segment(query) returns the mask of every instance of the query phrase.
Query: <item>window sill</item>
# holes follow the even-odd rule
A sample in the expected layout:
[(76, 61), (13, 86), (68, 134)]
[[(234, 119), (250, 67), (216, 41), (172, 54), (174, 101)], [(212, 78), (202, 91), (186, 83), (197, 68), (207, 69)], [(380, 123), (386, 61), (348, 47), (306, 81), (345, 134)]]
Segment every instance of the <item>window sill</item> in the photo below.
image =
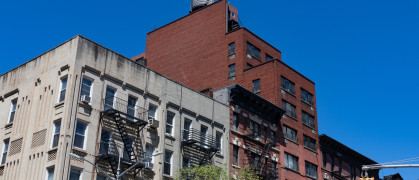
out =
[(248, 53), (247, 52), (247, 57), (250, 59), (255, 59), (259, 61), (262, 61), (260, 59)]
[(262, 91), (258, 90), (260, 91), (253, 91), (254, 94), (258, 94)]
[(171, 175), (163, 174), (163, 177), (171, 179), (173, 179), (173, 177)]
[(282, 90), (291, 95), (294, 97), (296, 97), (296, 95), (285, 89), (281, 87), (281, 91)]
[(167, 134), (166, 132), (165, 137), (172, 140), (176, 140), (176, 138), (170, 134)]
[(234, 54), (230, 54), (229, 53), (228, 58), (231, 59), (235, 58), (235, 53)]
[(316, 131), (318, 131), (314, 128), (316, 127), (312, 127), (308, 125), (303, 122), (302, 124), (306, 127)]
[(237, 169), (241, 169), (241, 167), (237, 165), (234, 165), (233, 163), (232, 167)]
[(317, 151), (312, 149), (305, 146), (303, 147), (308, 150), (313, 152), (314, 153), (318, 154)]
[(78, 101), (80, 106), (87, 108), (92, 109), (91, 103), (89, 103), (83, 102), (79, 100), (80, 101)]
[(314, 108), (313, 104), (311, 104), (308, 102), (302, 99), (301, 100), (301, 101), (308, 105), (309, 105), (309, 106)]
[(297, 145), (299, 145), (298, 142), (299, 141), (295, 141), (288, 138), (284, 137), (284, 139), (289, 141)]
[(305, 177), (315, 180), (319, 179), (318, 178), (307, 175), (305, 175)]
[(245, 135), (240, 132), (236, 130), (230, 129), (231, 132), (238, 134), (242, 136)]
[(293, 117), (286, 113), (284, 114), (291, 119), (292, 119), (298, 122), (299, 121), (295, 118), (297, 117)]
[(75, 152), (81, 153), (87, 155), (88, 153), (86, 150), (78, 148), (79, 147), (74, 147), (73, 146), (72, 151), (77, 151)]
[(220, 153), (218, 152), (214, 155), (220, 158), (224, 159), (224, 156)]
[(284, 168), (287, 170), (301, 175), (301, 173), (300, 172), (287, 167)]
[(55, 151), (59, 150), (58, 149), (58, 145), (57, 147), (50, 148), (47, 152), (48, 153)]
[(8, 129), (13, 127), (13, 122), (10, 122), (5, 125), (5, 129)]
[(57, 103), (56, 103), (54, 107), (57, 108), (58, 108), (64, 105), (64, 101), (62, 101)]

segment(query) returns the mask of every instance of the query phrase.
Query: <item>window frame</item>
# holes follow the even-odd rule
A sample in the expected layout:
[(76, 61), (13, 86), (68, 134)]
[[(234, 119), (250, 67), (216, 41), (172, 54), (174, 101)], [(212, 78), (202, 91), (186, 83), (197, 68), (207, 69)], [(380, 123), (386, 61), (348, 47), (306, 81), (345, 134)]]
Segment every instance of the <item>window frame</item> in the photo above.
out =
[(260, 78), (259, 78), (257, 79), (256, 79), (252, 81), (253, 89), (253, 93), (260, 93), (261, 91), (260, 82)]
[[(115, 101), (117, 93), (117, 89), (111, 86), (107, 86), (105, 92), (104, 108), (104, 110), (113, 109), (115, 108)], [(108, 99), (112, 98), (109, 96), (108, 98), (108, 94), (112, 94), (107, 92), (109, 91), (107, 90), (113, 91), (112, 101), (112, 105), (110, 107), (110, 104), (107, 104)]]
[(231, 81), (235, 79), (236, 73), (235, 63), (228, 65), (228, 79)]
[[(288, 126), (284, 125), (283, 126), (283, 134), (285, 139), (289, 140), (298, 144), (298, 131)], [(292, 131), (293, 132), (295, 132), (295, 139), (291, 138), (293, 137), (288, 137), (288, 133), (289, 135), (288, 131), (289, 132), (291, 133), (290, 135), (292, 135)]]
[[(308, 113), (304, 111), (302, 111), (302, 123), (307, 126), (313, 129), (315, 129), (316, 128), (315, 123), (315, 117)], [(310, 121), (312, 121), (312, 125), (311, 126)], [(308, 123), (305, 121), (309, 121)]]
[[(151, 103), (149, 103), (147, 114), (148, 117), (150, 118), (157, 119), (157, 116), (158, 106), (155, 105)], [(150, 107), (156, 108), (154, 109), (154, 113), (153, 116), (150, 116)]]
[[(223, 133), (219, 131), (216, 131), (216, 146), (219, 150), (218, 153), (219, 151), (221, 155), (222, 154), (222, 150), (223, 150), (222, 146), (223, 142)], [(218, 136), (219, 135), (221, 136)]]
[[(167, 110), (166, 119), (165, 134), (167, 134), (173, 136), (174, 136), (174, 135), (175, 119), (176, 115), (175, 113), (168, 111)], [(169, 116), (172, 116), (172, 122), (170, 125), (168, 122)], [(170, 134), (168, 131), (168, 127), (170, 127)]]
[(301, 97), (301, 101), (302, 101), (312, 106), (314, 105), (313, 96), (313, 94), (302, 88), (300, 88)]
[[(127, 119), (132, 120), (130, 121), (135, 120), (132, 118), (136, 118), (137, 110), (137, 108), (138, 98), (134, 96), (130, 95), (128, 95), (127, 108), (127, 115), (129, 116), (133, 116), (131, 117), (127, 117)], [(130, 100), (134, 100), (134, 102), (133, 107), (130, 107)], [(133, 112), (133, 115), (130, 115), (130, 110), (134, 111)]]
[(3, 145), (1, 157), (1, 161), (0, 164), (5, 164), (5, 163), (7, 159), (8, 152), (10, 147), (9, 148), (10, 144), (10, 139), (8, 139), (10, 138), (6, 139), (3, 141)]
[[(173, 151), (168, 150), (166, 149), (165, 151), (163, 165), (163, 174), (166, 175), (172, 176), (172, 171), (173, 167), (172, 169), (173, 161)], [(169, 174), (167, 174), (167, 171), (166, 167), (167, 169), (166, 165), (168, 165), (169, 169), (168, 172), (169, 170)], [(169, 162), (166, 161), (167, 159), (168, 154), (170, 157)]]
[[(66, 91), (68, 83), (68, 76), (65, 76), (60, 78), (60, 83), (58, 96), (57, 103), (63, 102), (65, 99), (66, 95)], [(63, 84), (63, 80), (65, 80), (65, 84), (64, 82)], [(65, 85), (65, 86), (63, 89), (64, 83)]]
[(52, 171), (52, 180), (54, 179), (55, 171), (55, 166), (50, 166), (52, 167), (47, 167), (46, 170), (46, 178), (44, 179), (49, 180), (49, 177), (51, 173), (51, 169)]
[[(293, 171), (299, 172), (299, 157), (296, 156), (286, 152), (284, 152), (284, 167)], [(290, 160), (293, 161), (292, 164), (294, 166), (295, 164), (296, 168), (295, 170), (294, 167), (290, 167), (288, 166), (290, 166), (289, 162)]]
[(78, 168), (74, 167), (71, 167), (70, 171), (69, 180), (71, 178), (71, 174), (74, 172), (79, 174), (79, 178), (77, 179), (81, 180), (82, 178), (83, 173), (83, 169)]
[[(265, 54), (265, 62), (272, 61), (274, 58), (268, 54), (266, 52)], [(268, 59), (269, 59), (269, 60), (268, 61)]]
[(11, 123), (15, 121), (14, 120), (16, 115), (17, 106), (18, 98), (14, 98), (16, 99), (11, 100), (11, 105), (9, 113), (9, 115), (7, 123)]
[(255, 139), (260, 140), (260, 126), (257, 122), (250, 120), (249, 121), (249, 127), (251, 131), (251, 133), (254, 137)]
[[(108, 154), (110, 150), (111, 143), (113, 135), (112, 131), (108, 130), (109, 129), (102, 128), (101, 131), (100, 141), (99, 150), (99, 154), (102, 154), (102, 151), (106, 150), (106, 154)], [(103, 138), (104, 133), (108, 133), (109, 135), (108, 140), (107, 138), (107, 143), (104, 138), (104, 136)], [(106, 148), (107, 147), (101, 144), (106, 144), (108, 145), (108, 149), (106, 149), (102, 150), (102, 147)]]
[[(80, 100), (83, 95), (89, 95), (87, 96), (91, 98), (92, 96), (92, 92), (94, 84), (94, 80), (92, 78), (85, 76), (83, 76), (80, 87)], [(89, 87), (89, 91), (88, 94), (82, 93), (86, 91), (83, 91), (83, 87), (84, 85), (88, 87)], [(90, 86), (89, 86), (86, 84), (84, 84), (84, 80), (88, 81), (90, 82)]]
[(234, 131), (238, 131), (239, 129), (239, 124), (240, 126), (239, 119), (239, 114), (234, 112), (233, 113), (233, 118), (232, 116), (233, 120), (233, 126), (232, 126)]
[[(304, 147), (309, 149), (313, 151), (316, 151), (317, 143), (317, 141), (315, 139), (308, 136), (304, 134), (303, 136), (304, 146)], [(309, 143), (311, 143), (314, 142), (314, 148), (309, 146), (308, 142)], [(307, 141), (307, 145), (306, 143)]]
[[(312, 178), (317, 179), (318, 179), (318, 168), (317, 168), (318, 166), (310, 162), (306, 161), (305, 162), (305, 175)], [(310, 166), (314, 172), (311, 172), (310, 169), (311, 171)], [(315, 175), (316, 176), (311, 175), (311, 173)]]
[[(73, 147), (84, 150), (86, 149), (87, 136), (88, 132), (88, 127), (89, 123), (79, 120), (77, 120), (76, 125), (74, 132), (74, 134)], [(78, 123), (86, 125), (85, 126), (85, 128), (83, 136), (83, 147), (81, 148), (76, 146), (76, 141), (77, 135), (81, 136), (81, 134), (78, 134), (77, 131), (77, 125)]]
[[(60, 120), (54, 121), (53, 123), (54, 127), (53, 125), (52, 137), (51, 146), (49, 147), (53, 148), (57, 147), (59, 143), (59, 139), (61, 128), (61, 118)], [(57, 130), (57, 126), (58, 128), (58, 133)], [(56, 125), (59, 124), (59, 126)], [(56, 144), (53, 143), (56, 142)], [(57, 139), (56, 141), (54, 140)]]
[[(282, 89), (287, 92), (295, 96), (295, 83), (288, 79), (283, 76), (281, 76), (281, 89)], [(292, 84), (292, 89), (291, 87)]]
[(282, 107), (285, 111), (285, 114), (290, 117), (296, 120), (297, 120), (296, 107), (295, 105), (287, 101), (283, 100), (282, 101)]
[[(155, 151), (155, 148), (152, 144), (146, 143), (145, 150), (146, 148), (146, 157), (148, 157), (144, 159), (144, 162), (148, 162), (154, 165), (154, 161), (155, 159), (153, 155)], [(152, 150), (151, 154), (147, 152), (147, 147), (151, 148)]]
[(260, 61), (261, 59), (260, 55), (261, 51), (260, 49), (251, 43), (250, 42), (246, 42), (246, 53), (251, 56)]
[(235, 49), (235, 42), (231, 42), (231, 44), (230, 42), (228, 46), (229, 48), (228, 54), (229, 58), (234, 58), (232, 56), (236, 54)]
[(236, 145), (233, 145), (233, 165), (238, 166), (239, 166), (239, 151), (240, 147)]

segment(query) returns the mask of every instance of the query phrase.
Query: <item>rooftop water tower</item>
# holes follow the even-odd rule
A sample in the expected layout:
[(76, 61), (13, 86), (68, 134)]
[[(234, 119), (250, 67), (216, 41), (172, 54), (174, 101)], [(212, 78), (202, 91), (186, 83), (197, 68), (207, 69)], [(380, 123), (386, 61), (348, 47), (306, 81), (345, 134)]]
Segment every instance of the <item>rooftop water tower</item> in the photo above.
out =
[(191, 7), (192, 11), (194, 11), (206, 6), (210, 5), (210, 4), (214, 3), (214, 0), (191, 0)]

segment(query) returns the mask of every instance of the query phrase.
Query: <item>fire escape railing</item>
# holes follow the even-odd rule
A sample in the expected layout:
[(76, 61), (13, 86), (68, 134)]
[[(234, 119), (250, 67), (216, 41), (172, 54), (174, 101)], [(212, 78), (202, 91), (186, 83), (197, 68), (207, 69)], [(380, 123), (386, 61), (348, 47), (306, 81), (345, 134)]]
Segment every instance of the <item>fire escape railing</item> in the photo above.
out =
[[(139, 150), (142, 150), (142, 147), (135, 147), (139, 142), (140, 133), (142, 130), (148, 123), (144, 120), (147, 110), (129, 102), (116, 97), (109, 97), (102, 100), (103, 110), (101, 113), (101, 123), (104, 117), (106, 117), (111, 119), (115, 122), (116, 128), (121, 138), (123, 145), (123, 150), (127, 155), (128, 158), (121, 158), (122, 162), (127, 165), (131, 165), (141, 160), (141, 154)], [(116, 167), (118, 160), (119, 155), (116, 144), (113, 140), (108, 142), (110, 143), (101, 142), (100, 146), (99, 155), (100, 159), (108, 160), (109, 163), (116, 178)], [(135, 168), (134, 176), (145, 166), (141, 162), (139, 166)], [(133, 136), (128, 133), (127, 126), (132, 129), (135, 129), (135, 136)]]
[(220, 146), (216, 143), (216, 139), (211, 135), (209, 135), (200, 131), (196, 129), (182, 130), (182, 140), (181, 142), (182, 146), (193, 146), (199, 149), (204, 152), (204, 157), (200, 160), (199, 165), (203, 165), (210, 161), (215, 154), (215, 153), (219, 151), (219, 148), (216, 146)]

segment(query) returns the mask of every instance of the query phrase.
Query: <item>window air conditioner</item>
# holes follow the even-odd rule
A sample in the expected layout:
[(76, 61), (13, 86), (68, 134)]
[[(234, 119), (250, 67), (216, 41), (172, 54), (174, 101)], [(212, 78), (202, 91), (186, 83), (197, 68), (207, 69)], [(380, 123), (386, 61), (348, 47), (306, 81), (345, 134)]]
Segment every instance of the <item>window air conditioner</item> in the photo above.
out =
[(145, 168), (149, 169), (153, 169), (154, 165), (153, 163), (149, 162), (145, 162)]
[(85, 103), (90, 103), (91, 99), (90, 96), (84, 95), (81, 96), (81, 101)]
[(151, 127), (158, 128), (159, 126), (159, 121), (154, 118), (149, 116), (148, 119), (148, 123), (150, 124), (147, 124)]

